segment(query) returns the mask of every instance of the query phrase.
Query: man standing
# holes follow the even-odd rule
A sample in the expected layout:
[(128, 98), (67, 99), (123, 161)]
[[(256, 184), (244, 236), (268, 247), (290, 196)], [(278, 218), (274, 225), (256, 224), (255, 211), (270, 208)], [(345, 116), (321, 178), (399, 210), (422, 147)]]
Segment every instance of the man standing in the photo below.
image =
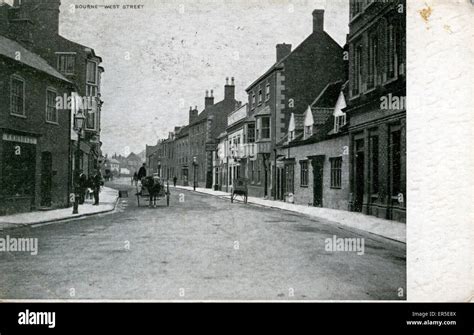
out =
[(94, 199), (94, 204), (92, 205), (99, 205), (99, 198), (100, 188), (103, 184), (102, 176), (100, 170), (97, 170), (96, 173), (93, 178), (93, 186), (92, 184), (93, 189)]
[(176, 187), (177, 182), (177, 178), (178, 177), (174, 176), (173, 181), (174, 187)]
[(140, 167), (138, 174), (138, 180), (140, 180), (141, 182), (142, 178), (143, 178), (147, 176), (146, 165), (146, 163), (143, 163), (142, 167)]
[(85, 198), (85, 194), (87, 189), (88, 183), (87, 177), (83, 172), (83, 170), (79, 170), (79, 177), (78, 181), (79, 187), (79, 204), (84, 204)]

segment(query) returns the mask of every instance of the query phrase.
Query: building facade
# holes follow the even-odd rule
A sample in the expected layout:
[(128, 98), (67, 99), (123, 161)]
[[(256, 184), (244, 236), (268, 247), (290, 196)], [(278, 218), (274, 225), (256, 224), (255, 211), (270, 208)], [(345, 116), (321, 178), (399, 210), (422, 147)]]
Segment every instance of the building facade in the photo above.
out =
[(405, 222), (406, 217), (406, 110), (405, 106), (406, 84), (406, 2), (401, 0), (383, 2), (375, 1), (352, 1), (350, 8), (350, 30), (348, 38), (350, 63), (349, 80), (350, 85), (349, 96), (346, 112), (350, 120), (349, 134), (350, 138), (350, 164), (351, 194), (350, 209), (383, 218)]
[(28, 49), (39, 55), (66, 78), (75, 84), (74, 96), (81, 104), (76, 104), (76, 110), (72, 109), (71, 114), (80, 110), (87, 116), (81, 140), (79, 167), (74, 166), (77, 147), (77, 136), (76, 132), (71, 132), (71, 154), (72, 168), (76, 171), (82, 169), (86, 175), (92, 175), (96, 169), (100, 169), (104, 160), (102, 156), (100, 136), (101, 124), (101, 110), (103, 102), (100, 97), (101, 77), (104, 70), (100, 65), (102, 60), (91, 48), (66, 39), (59, 34), (60, 0), (43, 0), (39, 2), (35, 0), (14, 0), (13, 6), (6, 5), (0, 6), (0, 33), (18, 42)]
[(344, 77), (345, 66), (343, 56), (343, 48), (334, 41), (324, 30), (324, 10), (314, 10), (313, 15), (313, 31), (293, 52), (289, 44), (278, 44), (276, 48), (276, 63), (260, 77), (247, 87), (248, 101), (250, 110), (256, 121), (256, 169), (259, 175), (258, 182), (250, 187), (249, 191), (250, 195), (276, 198), (276, 179), (277, 175), (276, 162), (277, 157), (276, 146), (286, 135), (290, 119), (291, 113), (301, 114), (328, 83), (339, 80)]
[(278, 149), (279, 157), (277, 161), (277, 199), (293, 202), (298, 204), (344, 210), (349, 210), (350, 181), (349, 176), (349, 139), (346, 122), (346, 116), (343, 110), (346, 106), (346, 85), (340, 82), (330, 83), (308, 108), (303, 115), (292, 114), (289, 127), (287, 141)]
[(40, 56), (25, 48), (17, 42), (0, 35), (0, 215), (40, 209), (61, 208), (69, 205), (70, 155), (71, 115), (70, 110), (57, 108), (56, 98), (65, 95), (70, 95), (75, 88), (73, 83), (51, 66)]

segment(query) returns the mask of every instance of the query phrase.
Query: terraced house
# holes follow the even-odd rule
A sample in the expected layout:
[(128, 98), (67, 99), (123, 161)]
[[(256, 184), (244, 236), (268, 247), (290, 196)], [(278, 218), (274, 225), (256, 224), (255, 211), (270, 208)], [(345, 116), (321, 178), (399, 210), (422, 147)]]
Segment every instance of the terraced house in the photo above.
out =
[(255, 184), (249, 186), (249, 195), (277, 198), (277, 176), (280, 172), (277, 163), (277, 144), (286, 136), (290, 119), (291, 113), (302, 114), (305, 110), (329, 83), (339, 80), (344, 77), (345, 70), (343, 56), (343, 48), (328, 34), (324, 30), (324, 10), (314, 10), (313, 15), (313, 32), (298, 46), (293, 50), (290, 44), (277, 44), (276, 49), (276, 62), (266, 72), (247, 87), (248, 101), (250, 112), (255, 117), (256, 123), (255, 141), (256, 145), (256, 157), (255, 170), (261, 176)]
[(27, 49), (15, 41), (0, 35), (0, 215), (22, 212), (39, 209), (67, 207), (69, 197), (70, 161), (71, 111), (56, 108), (56, 97), (64, 94), (69, 95), (75, 89), (73, 83), (46, 62), (43, 58)]
[(349, 97), (345, 111), (350, 119), (349, 133), (350, 139), (350, 163), (351, 195), (350, 204), (351, 210), (395, 220), (406, 221), (406, 106), (402, 103), (406, 94), (406, 2), (401, 0), (384, 1), (350, 0), (350, 32), (348, 38), (350, 57), (349, 86)]
[[(4, 4), (0, 8), (0, 33), (18, 42), (28, 49), (42, 57), (50, 66), (54, 68), (75, 85), (74, 95), (79, 97), (81, 101), (90, 101), (94, 103), (84, 104), (79, 108), (87, 116), (81, 142), (79, 167), (74, 166), (76, 160), (72, 159), (71, 168), (75, 170), (82, 169), (87, 175), (92, 174), (95, 169), (100, 168), (103, 161), (101, 150), (100, 132), (101, 128), (101, 108), (103, 103), (100, 98), (101, 78), (104, 69), (100, 66), (102, 59), (96, 55), (93, 48), (68, 40), (59, 34), (60, 0), (15, 0), (12, 6)], [(71, 141), (72, 149), (70, 157), (74, 157), (77, 146), (77, 134), (72, 130), (71, 135)]]

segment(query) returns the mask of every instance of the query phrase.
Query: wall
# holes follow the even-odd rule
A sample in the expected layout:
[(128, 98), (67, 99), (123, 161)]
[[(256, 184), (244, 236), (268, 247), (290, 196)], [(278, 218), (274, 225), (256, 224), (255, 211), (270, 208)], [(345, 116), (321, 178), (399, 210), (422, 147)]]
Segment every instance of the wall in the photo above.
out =
[[(279, 150), (280, 154), (285, 155), (289, 158), (295, 158), (294, 175), (294, 189), (295, 187), (294, 199), (296, 204), (307, 205), (313, 206), (313, 168), (307, 156), (325, 155), (323, 173), (323, 207), (345, 210), (349, 210), (349, 196), (350, 192), (349, 171), (349, 157), (347, 149), (349, 145), (349, 135), (345, 135), (312, 144), (308, 144)], [(341, 189), (331, 189), (330, 184), (331, 169), (330, 160), (332, 157), (342, 157), (341, 178)], [(308, 160), (308, 186), (306, 187), (301, 187), (301, 171), (300, 160)]]

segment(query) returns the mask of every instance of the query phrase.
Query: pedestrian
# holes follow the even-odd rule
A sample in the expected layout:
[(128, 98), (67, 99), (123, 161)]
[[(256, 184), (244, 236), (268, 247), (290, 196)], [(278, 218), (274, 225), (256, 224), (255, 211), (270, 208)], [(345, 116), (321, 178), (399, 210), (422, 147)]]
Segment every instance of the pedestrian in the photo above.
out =
[(79, 204), (84, 204), (88, 183), (87, 177), (83, 172), (83, 170), (79, 170), (79, 176), (78, 180), (79, 188)]
[(102, 176), (100, 172), (100, 170), (97, 170), (92, 180), (93, 186), (92, 184), (93, 189), (94, 199), (94, 204), (92, 205), (99, 205), (99, 196), (101, 185), (102, 187), (104, 183), (103, 182)]
[(173, 182), (174, 187), (176, 187), (177, 181), (177, 177), (175, 176), (174, 175)]
[(143, 163), (142, 168), (141, 166), (138, 172), (138, 180), (142, 180), (143, 178), (147, 176), (146, 165), (146, 163)]
[(138, 180), (138, 175), (136, 171), (135, 170), (133, 177), (133, 181), (135, 184), (135, 186), (137, 186)]

